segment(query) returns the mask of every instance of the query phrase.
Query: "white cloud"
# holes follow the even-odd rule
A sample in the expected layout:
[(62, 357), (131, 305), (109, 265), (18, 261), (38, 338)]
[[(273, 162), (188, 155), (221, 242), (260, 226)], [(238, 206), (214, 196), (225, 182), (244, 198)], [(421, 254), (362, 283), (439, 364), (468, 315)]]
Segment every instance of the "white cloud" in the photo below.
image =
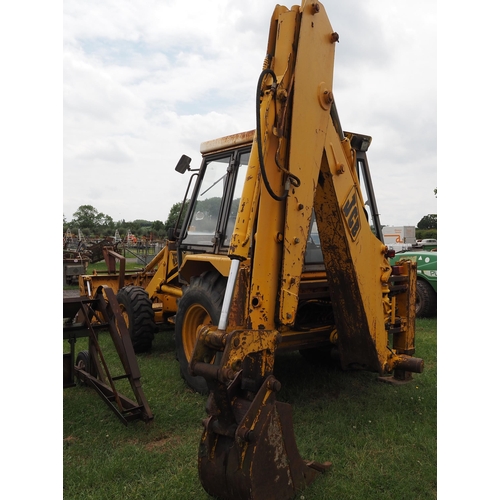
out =
[[(64, 2), (64, 213), (68, 221), (81, 204), (91, 204), (114, 219), (166, 219), (172, 204), (182, 199), (186, 179), (173, 171), (180, 154), (188, 154), (196, 164), (199, 160), (199, 144), (208, 139), (253, 128), (255, 88), (265, 54), (269, 24), (275, 3), (267, 0), (240, 2), (225, 0), (189, 4), (179, 1), (109, 1)], [(374, 136), (369, 158), (383, 224), (416, 224), (425, 214), (437, 212), (433, 190), (436, 185), (436, 52), (435, 0), (428, 0), (417, 3), (354, 0), (343, 4), (329, 0), (324, 2), (333, 28), (341, 35), (337, 46), (334, 90), (343, 128)]]

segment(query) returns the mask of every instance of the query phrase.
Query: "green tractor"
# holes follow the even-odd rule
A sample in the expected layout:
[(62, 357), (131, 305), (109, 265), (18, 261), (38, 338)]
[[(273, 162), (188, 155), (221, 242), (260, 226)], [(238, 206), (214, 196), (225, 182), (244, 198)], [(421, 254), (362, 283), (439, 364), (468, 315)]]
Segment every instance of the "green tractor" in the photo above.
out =
[(403, 258), (410, 258), (416, 261), (417, 265), (417, 286), (416, 309), (416, 317), (435, 317), (437, 313), (437, 251), (414, 250), (409, 250), (397, 254), (391, 260), (392, 265), (399, 260)]

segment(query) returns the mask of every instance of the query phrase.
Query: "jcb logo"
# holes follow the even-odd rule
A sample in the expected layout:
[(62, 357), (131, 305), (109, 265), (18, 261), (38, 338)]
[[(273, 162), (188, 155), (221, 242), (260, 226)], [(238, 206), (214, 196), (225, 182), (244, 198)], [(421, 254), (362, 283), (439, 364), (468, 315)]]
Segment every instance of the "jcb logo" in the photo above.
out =
[(360, 229), (360, 223), (358, 206), (357, 199), (357, 191), (353, 188), (342, 208), (343, 214), (350, 232), (352, 239), (355, 240), (357, 236)]

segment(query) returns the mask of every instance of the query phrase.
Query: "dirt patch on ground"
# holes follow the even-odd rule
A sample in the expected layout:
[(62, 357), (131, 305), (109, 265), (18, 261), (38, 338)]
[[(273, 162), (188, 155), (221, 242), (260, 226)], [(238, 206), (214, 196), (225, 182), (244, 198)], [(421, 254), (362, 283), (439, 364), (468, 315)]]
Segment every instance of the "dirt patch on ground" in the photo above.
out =
[(145, 447), (146, 450), (151, 451), (157, 451), (163, 449), (169, 448), (176, 447), (180, 445), (182, 441), (179, 436), (169, 436), (167, 437), (160, 437), (149, 443)]

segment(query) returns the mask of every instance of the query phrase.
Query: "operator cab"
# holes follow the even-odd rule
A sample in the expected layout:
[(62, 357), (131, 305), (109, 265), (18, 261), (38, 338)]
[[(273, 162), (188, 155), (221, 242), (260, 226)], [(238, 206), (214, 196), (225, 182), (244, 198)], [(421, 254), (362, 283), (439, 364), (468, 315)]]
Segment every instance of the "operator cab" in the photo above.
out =
[[(224, 255), (228, 253), (231, 238), (237, 215), (254, 136), (253, 130), (201, 143), (202, 163), (199, 169), (191, 169), (189, 165), (191, 159), (183, 154), (176, 167), (176, 171), (183, 173), (187, 171), (193, 171), (180, 213), (186, 212), (183, 220), (177, 223), (180, 228), (176, 229), (180, 261), (183, 253), (205, 253)], [(363, 198), (366, 200), (365, 211), (376, 236), (382, 241), (381, 230), (366, 154), (372, 137), (346, 132), (357, 155), (356, 167)], [(318, 231), (313, 210), (312, 220), (305, 258), (305, 266), (317, 269), (323, 265), (323, 258)]]
[[(200, 150), (203, 157), (200, 169), (193, 174), (185, 199), (188, 206), (180, 231), (178, 239), (180, 250), (191, 253), (227, 254), (238, 210), (240, 197), (243, 187), (245, 175), (250, 155), (254, 132), (250, 131), (202, 143)], [(195, 177), (196, 181), (191, 190), (191, 184)]]

